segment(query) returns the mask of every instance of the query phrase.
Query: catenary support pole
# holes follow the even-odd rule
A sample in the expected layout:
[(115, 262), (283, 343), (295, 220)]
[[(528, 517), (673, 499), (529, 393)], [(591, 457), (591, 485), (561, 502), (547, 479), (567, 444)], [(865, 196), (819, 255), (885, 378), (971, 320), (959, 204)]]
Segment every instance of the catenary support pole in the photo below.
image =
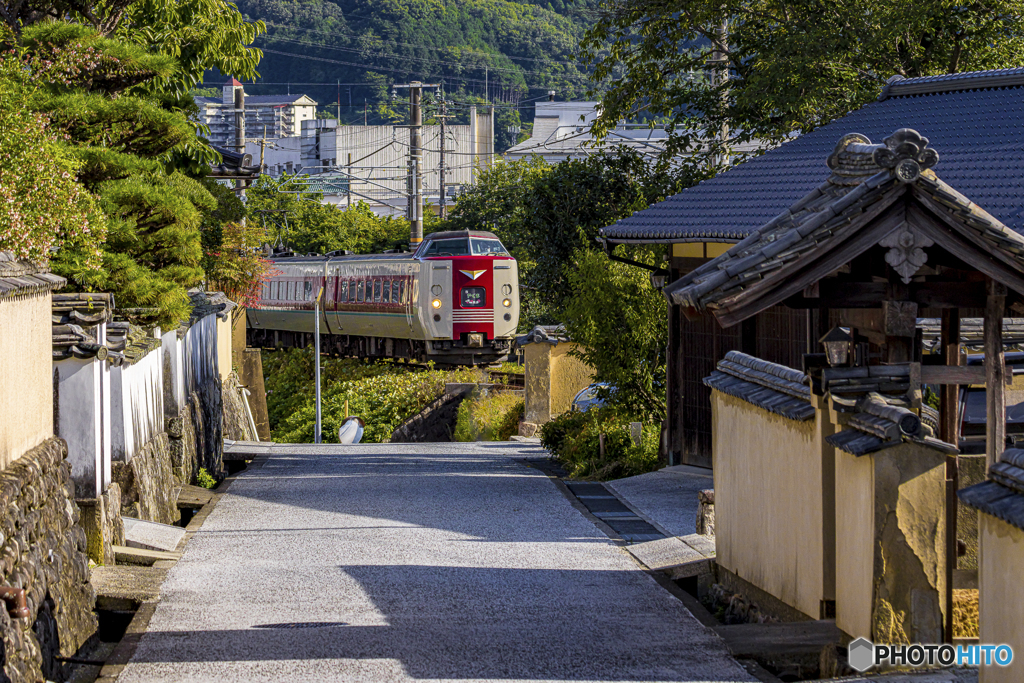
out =
[(315, 300), (315, 337), (314, 341), (315, 365), (315, 430), (314, 439), (316, 444), (321, 444), (321, 389), (320, 366), (321, 362), (320, 349), (319, 315), (320, 307), (320, 302), (323, 291), (322, 285), (318, 291)]

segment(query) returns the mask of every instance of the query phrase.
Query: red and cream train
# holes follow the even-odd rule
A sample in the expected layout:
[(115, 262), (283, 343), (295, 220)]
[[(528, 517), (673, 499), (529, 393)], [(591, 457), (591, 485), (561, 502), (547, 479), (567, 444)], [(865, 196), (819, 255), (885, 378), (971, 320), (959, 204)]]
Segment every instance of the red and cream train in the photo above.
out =
[(248, 342), (253, 347), (303, 347), (312, 344), (314, 332), (314, 300), (320, 287), (324, 287), (320, 324), (322, 351), (338, 355), (375, 358), (402, 358), (448, 365), (478, 365), (501, 361), (509, 355), (519, 316), (518, 266), (495, 235), (487, 232), (461, 231), (428, 234), (415, 253), (359, 255), (339, 254), (272, 258), (276, 273), (263, 287), (260, 302), (247, 310)]

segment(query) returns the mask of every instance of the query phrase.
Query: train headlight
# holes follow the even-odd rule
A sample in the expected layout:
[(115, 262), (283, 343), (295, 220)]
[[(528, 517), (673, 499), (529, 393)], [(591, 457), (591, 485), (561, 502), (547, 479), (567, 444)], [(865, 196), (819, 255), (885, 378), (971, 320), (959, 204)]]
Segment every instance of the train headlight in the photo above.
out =
[(434, 309), (438, 309), (441, 307), (442, 303), (440, 299), (433, 299), (431, 303), (431, 305)]
[(507, 298), (502, 301), (503, 306), (506, 307), (510, 307), (512, 303), (510, 299)]

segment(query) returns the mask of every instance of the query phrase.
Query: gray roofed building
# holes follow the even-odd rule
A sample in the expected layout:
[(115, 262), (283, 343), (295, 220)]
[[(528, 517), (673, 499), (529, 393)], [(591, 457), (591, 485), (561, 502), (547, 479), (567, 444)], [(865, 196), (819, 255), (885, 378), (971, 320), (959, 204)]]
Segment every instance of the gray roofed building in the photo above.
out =
[(842, 134), (856, 132), (876, 141), (903, 127), (915, 129), (930, 140), (933, 147), (942, 150), (942, 178), (986, 208), (996, 219), (1015, 231), (1024, 231), (1024, 206), (1020, 201), (1024, 174), (1024, 68), (894, 80), (884, 90), (877, 101), (763, 154), (603, 229), (600, 235), (611, 243), (634, 242), (666, 242), (737, 241), (752, 233), (821, 183), (829, 174), (822, 162)]

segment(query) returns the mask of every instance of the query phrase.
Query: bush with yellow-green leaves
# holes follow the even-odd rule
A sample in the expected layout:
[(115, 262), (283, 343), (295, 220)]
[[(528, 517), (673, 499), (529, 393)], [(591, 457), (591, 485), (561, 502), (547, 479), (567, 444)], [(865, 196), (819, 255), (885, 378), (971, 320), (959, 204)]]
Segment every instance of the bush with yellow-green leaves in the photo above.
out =
[[(386, 362), (370, 363), (353, 359), (333, 359), (325, 358), (322, 367), (322, 442), (337, 443), (339, 428), (346, 417), (345, 405), (348, 401), (348, 414), (362, 418), (366, 424), (362, 442), (385, 442), (397, 427), (442, 395), (447, 382), (476, 382), (480, 380), (480, 372), (472, 369), (442, 371)], [(315, 396), (313, 356), (309, 350), (296, 349), (262, 353), (271, 431), (275, 441), (287, 443), (314, 443), (315, 409)]]
[[(634, 443), (630, 431), (631, 417), (611, 405), (582, 412), (566, 412), (543, 425), (541, 429), (541, 444), (553, 454), (572, 477), (599, 480), (608, 480), (651, 472), (659, 467), (658, 450), (660, 427), (657, 423), (642, 424), (640, 444)], [(604, 454), (602, 458), (600, 443), (600, 434), (605, 434)]]
[(465, 399), (459, 407), (454, 437), (456, 441), (468, 442), (473, 441), (505, 441), (518, 432), (518, 426), (524, 411), (524, 399), (508, 392), (490, 392), (484, 395), (474, 395)]

